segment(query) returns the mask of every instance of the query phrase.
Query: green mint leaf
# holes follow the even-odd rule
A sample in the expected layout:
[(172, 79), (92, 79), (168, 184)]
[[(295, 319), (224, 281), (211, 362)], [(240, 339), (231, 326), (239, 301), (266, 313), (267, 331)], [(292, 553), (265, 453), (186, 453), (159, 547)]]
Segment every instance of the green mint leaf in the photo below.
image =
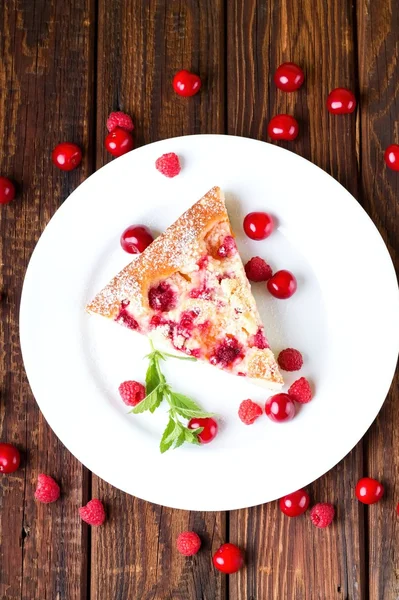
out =
[(175, 427), (175, 421), (170, 417), (167, 425), (163, 433), (160, 443), (160, 449), (161, 453), (165, 452), (172, 446), (173, 440), (166, 442), (166, 438), (168, 438)]
[(151, 409), (158, 401), (158, 393), (161, 389), (162, 391), (162, 387), (163, 386), (159, 385), (138, 404), (129, 412), (136, 414), (139, 414)]
[(169, 395), (171, 403), (178, 414), (184, 418), (189, 419), (196, 417), (199, 418), (203, 418), (210, 417), (214, 416), (214, 413), (208, 413), (202, 410), (200, 406), (195, 402), (191, 399), (179, 393), (171, 392)]
[(183, 429), (183, 427), (179, 421), (174, 421), (175, 425), (173, 429), (170, 431), (169, 435), (165, 437), (164, 441), (166, 444), (170, 442), (172, 443), (176, 440), (177, 440), (180, 434)]
[(186, 419), (197, 418), (204, 418), (213, 417), (215, 413), (207, 413), (201, 410), (202, 411), (194, 411), (187, 409), (174, 406), (174, 410), (181, 416)]
[(199, 445), (199, 442), (197, 436), (192, 433), (192, 431), (186, 428), (184, 430), (185, 437), (185, 441), (189, 443)]
[(176, 441), (175, 440), (174, 449), (175, 449), (181, 446), (185, 441), (185, 432), (184, 428), (182, 428), (180, 433)]
[(156, 364), (155, 360), (151, 359), (146, 374), (146, 394), (148, 395), (161, 383)]
[(151, 413), (155, 413), (154, 412), (160, 405), (161, 404), (164, 397), (164, 390), (163, 386), (159, 386), (157, 390), (157, 394), (158, 398), (156, 402), (152, 405), (150, 409), (149, 409)]

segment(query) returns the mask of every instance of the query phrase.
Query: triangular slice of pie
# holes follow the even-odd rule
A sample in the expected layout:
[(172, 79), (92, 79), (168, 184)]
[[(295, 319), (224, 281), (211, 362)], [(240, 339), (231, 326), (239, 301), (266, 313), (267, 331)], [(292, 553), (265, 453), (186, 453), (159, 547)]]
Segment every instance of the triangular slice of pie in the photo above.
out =
[(162, 340), (162, 346), (198, 358), (233, 374), (249, 378), (257, 383), (273, 388), (279, 388), (283, 381), (273, 354), (269, 347), (251, 290), (234, 239), (221, 190), (214, 187), (146, 248), (142, 254), (119, 273), (87, 306), (88, 312), (102, 315), (140, 333)]

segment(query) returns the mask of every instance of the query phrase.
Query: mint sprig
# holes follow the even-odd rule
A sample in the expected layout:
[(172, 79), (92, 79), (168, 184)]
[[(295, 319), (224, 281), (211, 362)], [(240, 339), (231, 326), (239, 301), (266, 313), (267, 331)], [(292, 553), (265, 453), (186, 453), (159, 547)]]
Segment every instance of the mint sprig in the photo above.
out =
[(146, 397), (129, 412), (139, 414), (148, 410), (152, 413), (159, 407), (163, 400), (166, 400), (169, 405), (169, 419), (160, 442), (160, 450), (162, 454), (171, 448), (179, 448), (184, 442), (199, 445), (198, 435), (204, 428), (199, 428), (192, 430), (182, 423), (179, 417), (189, 420), (192, 418), (203, 418), (215, 416), (211, 413), (204, 412), (198, 404), (190, 398), (182, 394), (175, 392), (167, 382), (160, 368), (160, 361), (164, 360), (168, 357), (186, 360), (197, 360), (192, 357), (177, 356), (164, 352), (155, 349), (150, 340), (152, 352), (147, 356), (149, 363), (146, 374)]

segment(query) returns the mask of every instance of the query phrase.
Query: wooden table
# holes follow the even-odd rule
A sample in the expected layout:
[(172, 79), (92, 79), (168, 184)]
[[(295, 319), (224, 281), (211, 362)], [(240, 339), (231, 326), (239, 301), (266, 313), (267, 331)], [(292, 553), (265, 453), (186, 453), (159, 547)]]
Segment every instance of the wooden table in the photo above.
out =
[[(18, 311), (22, 283), (29, 257), (48, 220), (77, 185), (110, 159), (103, 147), (107, 114), (121, 108), (134, 116), (137, 145), (177, 135), (199, 133), (223, 133), (265, 139), (268, 119), (277, 112), (295, 113), (302, 129), (297, 140), (286, 145), (332, 174), (359, 200), (376, 224), (398, 266), (398, 205), (399, 175), (385, 168), (382, 151), (390, 142), (399, 142), (397, 91), (399, 78), (399, 4), (392, 0), (258, 0), (3, 0), (0, 4), (0, 174), (10, 176), (21, 185), (18, 199), (0, 210), (0, 437), (16, 444), (25, 452), (22, 468), (13, 475), (0, 477), (0, 598), (10, 600), (225, 600), (397, 600), (399, 596), (399, 521), (394, 508), (399, 500), (399, 404), (397, 379), (376, 422), (355, 449), (329, 473), (309, 487), (313, 498), (336, 503), (337, 521), (327, 530), (316, 530), (308, 518), (286, 519), (274, 503), (228, 514), (174, 511), (123, 494), (87, 471), (64, 447), (47, 425), (32, 396), (23, 370), (18, 337)], [(246, 548), (247, 567), (228, 579), (210, 568), (211, 552), (227, 539)], [(299, 93), (283, 94), (272, 83), (272, 73), (282, 61), (295, 60), (306, 69), (306, 83)], [(51, 166), (51, 149), (62, 140), (76, 141), (85, 149), (83, 163), (78, 170), (66, 174)], [(328, 91), (338, 85), (352, 88), (361, 102), (354, 116), (331, 117), (324, 107)], [(353, 491), (356, 480), (366, 474), (383, 479), (387, 494), (381, 504), (367, 508), (355, 501)], [(205, 82), (201, 93), (188, 101), (175, 96), (170, 83), (174, 72), (185, 67), (199, 73)], [(52, 506), (39, 504), (32, 498), (38, 472), (50, 473), (62, 483), (63, 499)], [(105, 501), (109, 516), (106, 526), (89, 529), (77, 519), (77, 508), (94, 496)], [(179, 531), (193, 527), (204, 539), (204, 548), (195, 558), (186, 560), (178, 555), (174, 544)], [(378, 273), (371, 272), (365, 287), (378, 284)]]

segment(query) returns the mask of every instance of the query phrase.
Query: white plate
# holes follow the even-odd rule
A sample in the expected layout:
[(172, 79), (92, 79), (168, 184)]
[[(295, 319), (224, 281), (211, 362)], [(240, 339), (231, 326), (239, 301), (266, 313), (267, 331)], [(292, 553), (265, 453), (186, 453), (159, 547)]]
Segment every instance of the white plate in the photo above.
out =
[[(197, 135), (166, 140), (140, 148), (102, 168), (76, 189), (52, 218), (35, 249), (26, 274), (21, 303), (20, 330), (23, 357), (31, 387), (44, 416), (63, 443), (83, 464), (112, 485), (146, 500), (180, 509), (203, 510), (236, 509), (270, 501), (308, 484), (329, 470), (351, 450), (374, 420), (386, 396), (394, 371), (399, 341), (399, 307), (397, 283), (389, 254), (373, 223), (352, 196), (325, 172), (298, 156), (273, 145), (238, 137)], [(294, 421), (277, 425), (264, 416), (251, 426), (242, 425), (236, 413), (241, 400), (248, 398), (264, 403), (269, 394), (265, 390), (206, 365), (170, 360), (164, 365), (167, 377), (176, 389), (195, 398), (205, 409), (221, 415), (220, 433), (210, 445), (198, 447), (185, 446), (161, 456), (158, 446), (167, 414), (162, 406), (152, 415), (131, 416), (117, 394), (118, 384), (127, 379), (144, 380), (148, 347), (146, 338), (107, 320), (84, 313), (85, 304), (131, 257), (120, 248), (119, 235), (130, 224), (143, 222), (159, 233), (215, 184), (225, 190), (229, 212), (243, 262), (256, 254), (265, 257), (274, 269), (287, 268), (297, 274), (298, 291), (291, 299), (283, 301), (270, 298), (263, 284), (254, 284), (254, 291), (272, 348), (277, 352), (287, 346), (302, 350), (305, 365), (300, 373), (286, 374), (287, 385), (303, 374), (311, 379), (317, 392), (312, 402), (300, 409)], [(260, 208), (276, 216), (279, 229), (263, 242), (250, 241), (241, 231), (244, 214)], [(181, 157), (183, 168), (179, 177), (169, 180), (154, 170), (156, 157), (173, 150)]]

